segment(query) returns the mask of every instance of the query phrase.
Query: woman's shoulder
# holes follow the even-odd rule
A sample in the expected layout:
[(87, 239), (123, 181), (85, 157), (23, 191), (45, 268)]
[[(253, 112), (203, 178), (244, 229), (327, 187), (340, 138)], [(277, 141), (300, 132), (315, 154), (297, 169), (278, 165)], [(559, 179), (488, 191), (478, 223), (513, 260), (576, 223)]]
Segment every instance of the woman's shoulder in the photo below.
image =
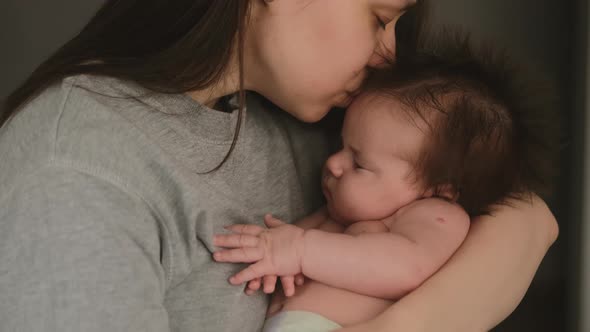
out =
[[(176, 117), (163, 112), (172, 105), (181, 105), (175, 108), (178, 112), (183, 107), (198, 107), (181, 97), (169, 96), (165, 98), (159, 98), (134, 84), (110, 78), (81, 75), (64, 79), (59, 84), (54, 84), (28, 103), (0, 129), (0, 153), (3, 157), (3, 162), (0, 166), (0, 183), (7, 184), (49, 163), (59, 163), (82, 169), (92, 170), (113, 178), (123, 179), (133, 186), (158, 185), (171, 182), (164, 179), (177, 171), (172, 156), (181, 151), (167, 150), (157, 143), (165, 136), (172, 141), (180, 139), (167, 119)], [(178, 118), (175, 123), (183, 122)], [(168, 149), (175, 145), (168, 144)]]

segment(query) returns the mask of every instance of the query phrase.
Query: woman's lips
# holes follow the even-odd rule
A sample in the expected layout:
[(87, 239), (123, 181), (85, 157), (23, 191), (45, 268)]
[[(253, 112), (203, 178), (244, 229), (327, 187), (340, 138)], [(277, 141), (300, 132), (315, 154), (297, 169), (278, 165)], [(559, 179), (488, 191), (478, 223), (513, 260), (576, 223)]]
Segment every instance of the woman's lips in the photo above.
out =
[(359, 93), (345, 91), (347, 92), (345, 92), (343, 95), (335, 105), (335, 106), (339, 107), (344, 108), (348, 107), (352, 102), (354, 100), (354, 96)]

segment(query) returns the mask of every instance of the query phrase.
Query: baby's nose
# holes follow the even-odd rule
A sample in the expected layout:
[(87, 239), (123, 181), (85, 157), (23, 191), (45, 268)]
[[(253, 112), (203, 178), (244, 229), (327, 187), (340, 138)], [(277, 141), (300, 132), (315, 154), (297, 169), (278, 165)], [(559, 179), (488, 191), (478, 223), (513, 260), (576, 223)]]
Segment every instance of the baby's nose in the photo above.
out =
[(330, 157), (326, 163), (325, 172), (324, 176), (328, 177), (331, 176), (337, 178), (338, 178), (342, 175), (343, 171), (341, 164), (338, 159), (336, 155), (331, 157)]

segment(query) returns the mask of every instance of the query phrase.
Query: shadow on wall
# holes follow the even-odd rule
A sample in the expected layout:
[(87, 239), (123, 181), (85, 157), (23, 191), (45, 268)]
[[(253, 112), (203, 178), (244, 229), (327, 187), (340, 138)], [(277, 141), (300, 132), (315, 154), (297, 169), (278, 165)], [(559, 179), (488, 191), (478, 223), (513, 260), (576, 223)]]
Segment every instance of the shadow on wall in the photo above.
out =
[(41, 1), (37, 0), (0, 0), (0, 44), (2, 48), (0, 55), (0, 71), (2, 75), (0, 79), (0, 98), (4, 97), (14, 89), (41, 62), (66, 41), (75, 35), (80, 28), (85, 24), (103, 1), (99, 0), (86, 0), (82, 1), (64, 0)]

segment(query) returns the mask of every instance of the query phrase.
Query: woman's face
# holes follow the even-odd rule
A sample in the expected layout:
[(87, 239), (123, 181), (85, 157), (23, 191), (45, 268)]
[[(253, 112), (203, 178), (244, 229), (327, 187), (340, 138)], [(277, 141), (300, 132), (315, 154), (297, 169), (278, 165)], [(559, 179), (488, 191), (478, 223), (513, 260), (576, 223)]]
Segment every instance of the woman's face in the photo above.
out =
[(385, 57), (393, 58), (395, 50), (395, 24), (408, 7), (415, 4), (416, 0), (275, 0), (270, 2), (254, 1), (247, 40), (245, 75), (246, 87), (260, 93), (277, 105), (302, 121), (312, 122), (320, 120), (333, 106), (348, 106), (365, 78), (367, 67), (376, 67), (385, 63)]

